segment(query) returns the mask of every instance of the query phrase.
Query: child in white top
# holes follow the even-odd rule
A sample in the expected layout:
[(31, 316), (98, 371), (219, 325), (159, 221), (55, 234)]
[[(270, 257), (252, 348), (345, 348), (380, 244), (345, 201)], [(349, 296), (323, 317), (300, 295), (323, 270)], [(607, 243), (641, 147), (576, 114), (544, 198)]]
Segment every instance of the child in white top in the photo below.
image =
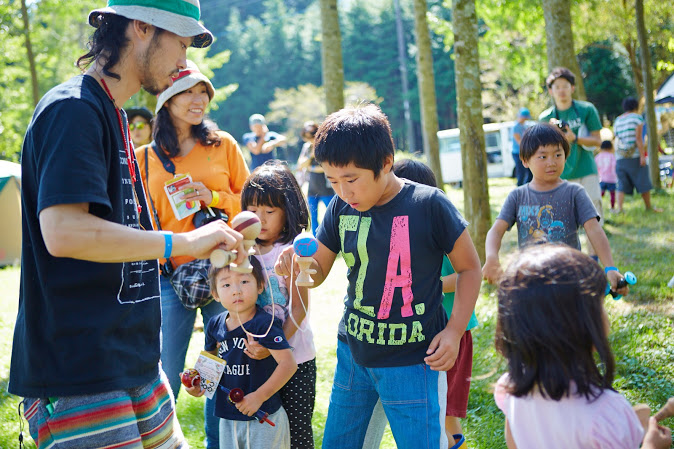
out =
[[(306, 287), (296, 287), (292, 278), (277, 275), (274, 271), (274, 265), (280, 253), (292, 244), (295, 237), (305, 229), (309, 229), (309, 212), (299, 185), (287, 166), (277, 161), (269, 161), (255, 169), (244, 184), (241, 194), (241, 209), (256, 213), (260, 219), (262, 228), (257, 240), (255, 256), (262, 265), (267, 284), (257, 303), (270, 314), (273, 310), (276, 316), (284, 320), (283, 331), (293, 349), (293, 353), (298, 364), (298, 370), (292, 378), (280, 391), (281, 398), (289, 419), (291, 435), (291, 449), (314, 449), (312, 428), (311, 424), (315, 400), (316, 372), (316, 354), (308, 314), (309, 294)], [(269, 355), (268, 351), (255, 342), (249, 341), (247, 352), (252, 358), (263, 358)]]
[[(613, 389), (614, 360), (607, 337), (609, 324), (603, 305), (607, 280), (600, 266), (589, 257), (567, 246), (546, 244), (528, 247), (506, 270), (498, 287), (498, 315), (495, 342), (496, 348), (507, 360), (508, 372), (498, 380), (495, 391), (495, 401), (506, 417), (505, 432), (508, 449), (569, 448), (638, 449), (645, 433), (635, 412), (625, 398)], [(664, 438), (647, 439), (642, 447), (654, 449), (669, 448), (671, 441)], [(662, 431), (653, 419), (649, 424), (648, 438)]]

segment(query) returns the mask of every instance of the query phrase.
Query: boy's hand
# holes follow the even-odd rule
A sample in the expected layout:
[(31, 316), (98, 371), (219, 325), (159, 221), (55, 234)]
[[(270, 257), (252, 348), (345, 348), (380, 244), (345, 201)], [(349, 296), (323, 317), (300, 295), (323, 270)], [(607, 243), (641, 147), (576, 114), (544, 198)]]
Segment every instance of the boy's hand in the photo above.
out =
[(263, 398), (257, 391), (245, 395), (243, 400), (235, 404), (236, 408), (242, 413), (248, 416), (253, 416), (260, 408), (264, 402)]
[(249, 335), (247, 339), (243, 341), (245, 345), (244, 353), (252, 359), (257, 360), (261, 360), (266, 358), (270, 356), (269, 350), (263, 346), (251, 336)]
[(658, 425), (655, 417), (650, 417), (647, 430), (643, 440), (642, 449), (670, 449), (672, 440), (671, 430), (667, 427)]
[(621, 295), (627, 295), (629, 291), (628, 285), (621, 288), (617, 288), (619, 280), (624, 277), (622, 274), (617, 271), (613, 270), (607, 273), (607, 277), (609, 281), (612, 290)]
[(447, 371), (453, 367), (458, 355), (459, 348), (461, 337), (456, 338), (451, 330), (446, 328), (435, 336), (431, 342), (427, 351), (428, 356), (424, 358), (425, 363), (433, 370), (438, 371)]
[(294, 250), (293, 246), (289, 246), (279, 254), (278, 258), (274, 267), (276, 273), (281, 276), (291, 276), (291, 270), (295, 269), (295, 274), (299, 273), (299, 268), (296, 263), (294, 265), (293, 262)]
[(184, 385), (183, 386), (187, 392), (189, 394), (195, 397), (199, 397), (205, 394), (205, 390), (202, 390), (200, 385), (199, 384), (189, 388)]
[(487, 257), (484, 265), (482, 269), (482, 273), (483, 277), (487, 282), (491, 284), (495, 284), (499, 279), (502, 275), (503, 272), (498, 257), (493, 257)]

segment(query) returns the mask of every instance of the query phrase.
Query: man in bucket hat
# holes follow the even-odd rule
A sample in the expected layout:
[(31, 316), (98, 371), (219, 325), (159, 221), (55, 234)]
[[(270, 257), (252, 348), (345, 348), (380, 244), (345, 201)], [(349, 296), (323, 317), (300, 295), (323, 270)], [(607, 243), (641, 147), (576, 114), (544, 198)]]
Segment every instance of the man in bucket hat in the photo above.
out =
[(240, 263), (245, 258), (240, 235), (219, 221), (186, 233), (173, 235), (153, 231), (130, 138), (127, 117), (121, 106), (142, 87), (156, 95), (173, 84), (172, 77), (185, 67), (187, 46), (209, 46), (213, 36), (198, 22), (200, 12), (198, 0), (109, 0), (107, 7), (90, 13), (89, 21), (95, 28), (87, 53), (77, 61), (86, 72), (52, 89), (39, 102), (27, 131), (22, 150), (23, 247), (19, 309), (15, 327), (8, 392), (24, 397), (24, 414), (37, 447), (131, 447), (174, 448), (187, 446), (175, 416), (174, 401), (159, 365), (160, 296), (157, 258), (184, 255), (206, 258), (215, 247), (239, 250)]

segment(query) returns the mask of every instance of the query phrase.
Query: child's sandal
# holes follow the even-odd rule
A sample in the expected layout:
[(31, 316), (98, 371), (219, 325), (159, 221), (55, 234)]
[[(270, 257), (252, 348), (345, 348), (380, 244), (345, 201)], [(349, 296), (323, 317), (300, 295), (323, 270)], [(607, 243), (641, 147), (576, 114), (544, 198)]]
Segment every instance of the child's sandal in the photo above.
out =
[(452, 435), (456, 443), (448, 449), (467, 449), (467, 446), (465, 436), (462, 434), (454, 434), (456, 435)]

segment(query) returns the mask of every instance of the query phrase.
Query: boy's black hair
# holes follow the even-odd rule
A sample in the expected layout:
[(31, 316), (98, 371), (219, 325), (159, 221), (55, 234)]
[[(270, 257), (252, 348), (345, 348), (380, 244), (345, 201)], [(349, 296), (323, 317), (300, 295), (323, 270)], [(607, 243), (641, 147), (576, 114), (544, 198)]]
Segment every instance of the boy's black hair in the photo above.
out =
[(397, 161), (393, 164), (392, 170), (398, 178), (404, 178), (417, 183), (434, 187), (438, 187), (435, 176), (432, 170), (424, 163), (417, 160), (405, 158)]
[(300, 187), (296, 179), (285, 164), (276, 160), (271, 160), (256, 168), (246, 180), (241, 191), (241, 209), (246, 211), (248, 206), (262, 206), (279, 207), (285, 212), (286, 222), (279, 238), (275, 243), (290, 244), (296, 236), (301, 233), (303, 229), (309, 229), (310, 221), (308, 208)]
[(637, 99), (633, 97), (627, 97), (623, 99), (622, 103), (622, 107), (624, 112), (636, 111), (639, 107), (639, 103)]
[[(156, 115), (153, 130), (153, 138), (158, 147), (164, 151), (170, 159), (176, 157), (180, 152), (179, 143), (176, 130), (167, 107), (162, 107)], [(223, 140), (217, 132), (218, 128), (216, 124), (210, 120), (205, 119), (197, 125), (191, 125), (190, 130), (191, 136), (198, 140), (200, 144), (206, 147), (215, 146), (219, 146)]]
[[(248, 258), (252, 266), (252, 273), (257, 283), (258, 288), (262, 287), (266, 284), (261, 264), (257, 258), (253, 256), (251, 256)], [(218, 267), (211, 265), (208, 272), (208, 277), (209, 285), (211, 292), (213, 296), (217, 296), (217, 284), (216, 286), (217, 275), (222, 271), (226, 270), (230, 270), (230, 266)]]
[(528, 128), (523, 134), (520, 144), (520, 159), (525, 162), (529, 160), (536, 152), (540, 147), (550, 145), (558, 145), (562, 147), (567, 159), (570, 151), (570, 146), (563, 132), (555, 125), (548, 123), (538, 123)]
[(605, 149), (612, 149), (613, 147), (613, 145), (611, 141), (609, 140), (603, 140), (600, 145), (600, 149), (604, 150)]
[(377, 179), (387, 158), (394, 156), (394, 148), (389, 121), (379, 107), (373, 104), (368, 104), (355, 107), (345, 108), (329, 115), (318, 129), (314, 146), (315, 159), (319, 164), (324, 162), (339, 167), (343, 167), (353, 163), (356, 167), (373, 171), (375, 179)]
[(607, 280), (602, 268), (588, 256), (565, 245), (532, 245), (521, 252), (518, 258), (508, 266), (498, 286), (498, 314), (495, 338), (496, 349), (506, 358), (510, 380), (509, 392), (516, 397), (525, 396), (537, 390), (555, 401), (576, 392), (590, 400), (598, 397), (604, 389), (611, 389), (614, 375), (614, 360), (608, 340), (603, 305)]
[(565, 78), (573, 87), (575, 84), (575, 75), (568, 68), (564, 67), (555, 67), (550, 73), (546, 79), (546, 84), (548, 88), (552, 88), (553, 82), (560, 78)]

